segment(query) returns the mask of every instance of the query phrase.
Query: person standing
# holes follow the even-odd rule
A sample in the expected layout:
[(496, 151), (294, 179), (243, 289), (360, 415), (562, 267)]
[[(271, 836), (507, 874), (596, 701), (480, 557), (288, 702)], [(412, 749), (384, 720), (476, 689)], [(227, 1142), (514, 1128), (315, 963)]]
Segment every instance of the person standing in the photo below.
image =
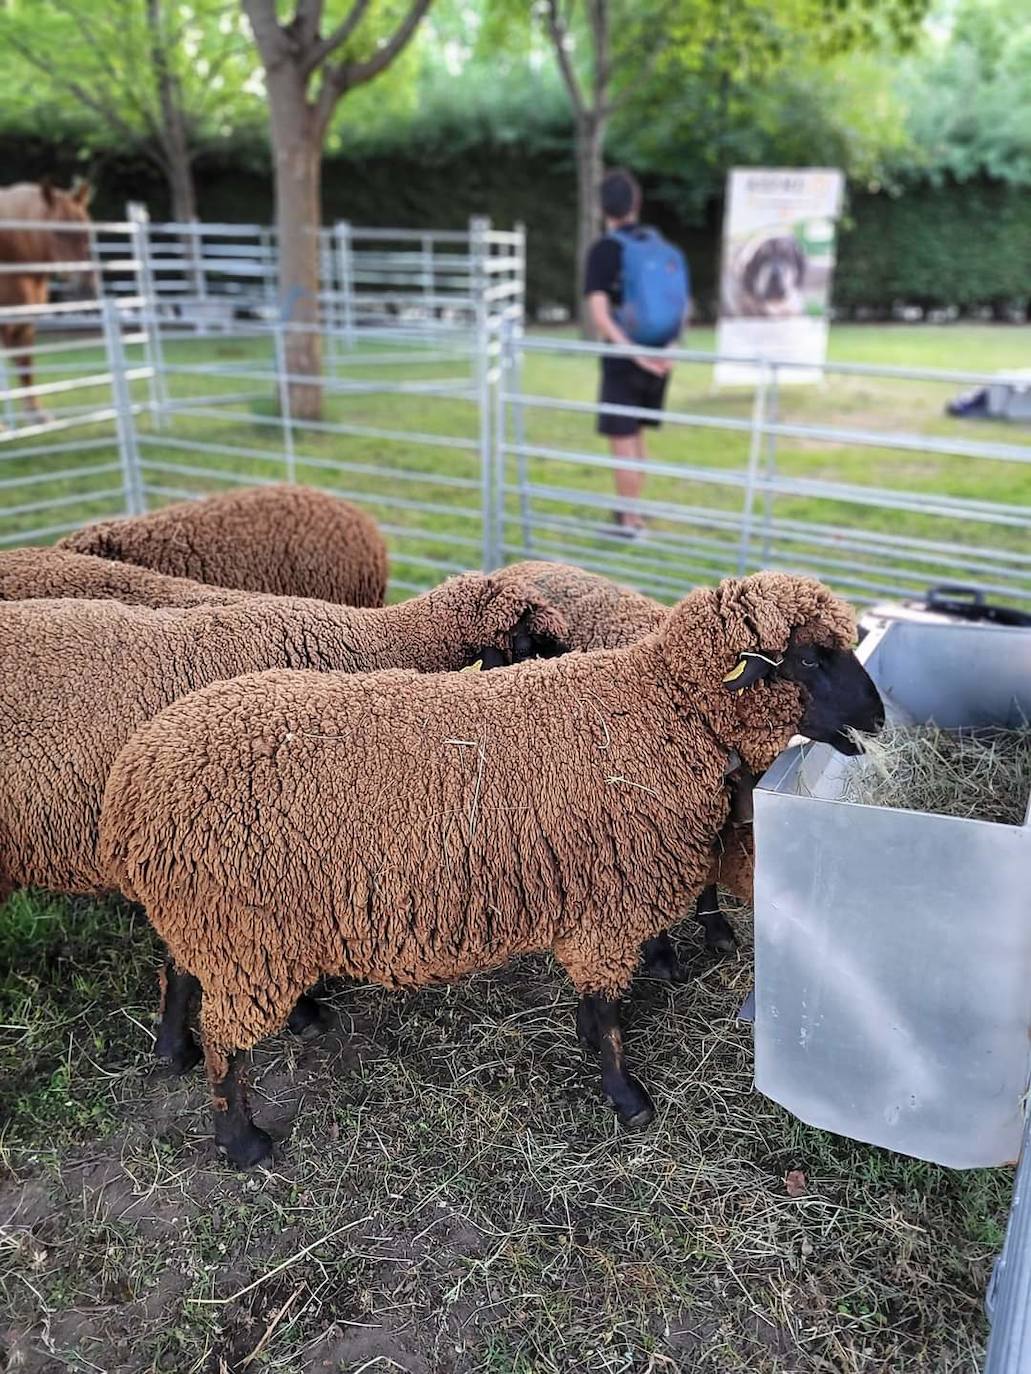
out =
[[(584, 292), (590, 318), (599, 339), (620, 346), (667, 347), (677, 339), (686, 321), (690, 291), (687, 265), (682, 253), (653, 229), (640, 225), (641, 193), (635, 177), (626, 169), (615, 169), (604, 175), (599, 196), (607, 232), (592, 245), (585, 264)], [(645, 427), (659, 427), (672, 365), (660, 357), (602, 356), (599, 405), (625, 407), (650, 413), (643, 415), (627, 415), (602, 409), (598, 415), (597, 431), (608, 438), (613, 458), (636, 463), (633, 467), (616, 466), (613, 474), (617, 496), (625, 503), (612, 512), (616, 529), (625, 538), (639, 538), (646, 523), (635, 507), (644, 488)]]

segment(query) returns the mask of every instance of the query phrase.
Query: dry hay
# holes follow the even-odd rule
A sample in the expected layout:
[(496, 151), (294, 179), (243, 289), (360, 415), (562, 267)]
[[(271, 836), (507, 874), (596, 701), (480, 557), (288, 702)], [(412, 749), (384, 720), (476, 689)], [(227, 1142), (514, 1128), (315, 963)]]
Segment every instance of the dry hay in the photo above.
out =
[(1031, 791), (1031, 727), (947, 730), (932, 723), (925, 725), (895, 725), (876, 737), (863, 737), (864, 756), (845, 782), (844, 801), (1015, 825), (1023, 824)]

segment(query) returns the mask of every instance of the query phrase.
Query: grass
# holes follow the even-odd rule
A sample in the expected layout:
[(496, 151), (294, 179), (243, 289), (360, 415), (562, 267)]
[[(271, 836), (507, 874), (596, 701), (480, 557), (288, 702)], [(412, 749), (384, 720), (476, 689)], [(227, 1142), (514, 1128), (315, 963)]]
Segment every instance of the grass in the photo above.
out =
[[(983, 1291), (1002, 1237), (1013, 1178), (1008, 1170), (953, 1172), (809, 1129), (752, 1090), (751, 1032), (735, 1015), (752, 981), (748, 912), (735, 914), (741, 952), (721, 962), (704, 953), (691, 922), (680, 933), (692, 977), (678, 988), (641, 980), (626, 1008), (629, 1054), (660, 1108), (655, 1126), (638, 1136), (617, 1129), (575, 1041), (571, 992), (548, 960), (533, 960), (447, 988), (408, 995), (340, 985), (327, 990), (335, 1022), (324, 1036), (301, 1042), (282, 1036), (256, 1051), (253, 1075), (258, 1119), (281, 1140), (272, 1171), (237, 1175), (214, 1154), (201, 1078), (170, 1079), (150, 1063), (158, 951), (146, 922), (127, 904), (18, 893), (0, 911), (0, 1347), (10, 1370), (243, 1374), (250, 1371), (453, 1374), (663, 1374), (667, 1371), (970, 1374), (984, 1349)], [(426, 476), (394, 487), (439, 502), (438, 514), (390, 511), (403, 578), (432, 581), (437, 570), (410, 557), (474, 564), (477, 523), (453, 507), (477, 502), (475, 490), (440, 483), (440, 475), (475, 478), (475, 454), (362, 439), (347, 444), (350, 463), (391, 463)], [(836, 354), (929, 365), (1006, 366), (1027, 352), (1028, 330), (953, 327), (835, 330)], [(1027, 477), (1015, 465), (983, 464), (976, 482), (960, 463), (812, 448), (781, 456), (803, 469), (918, 486), (969, 482), (979, 496), (1030, 505)], [(994, 428), (949, 425), (928, 389), (863, 380), (790, 398), (792, 413), (997, 438)], [(194, 436), (273, 452), (280, 433), (274, 408), (261, 396), (231, 419), (184, 416), (143, 448), (152, 463), (187, 457), (166, 440)], [(471, 434), (469, 402), (347, 397), (330, 405), (355, 423)], [(538, 359), (526, 377), (533, 392), (589, 396), (595, 379), (582, 361)], [(705, 379), (686, 370), (675, 382), (674, 404), (745, 414), (747, 401), (710, 398)], [(216, 339), (173, 348), (182, 362), (247, 362), (254, 348)], [(692, 462), (740, 463), (738, 440), (692, 429)], [(310, 462), (342, 457), (341, 439), (323, 436), (298, 445), (298, 476), (327, 475)], [(588, 422), (552, 416), (548, 441), (588, 446)], [(62, 478), (49, 493), (69, 495), (68, 521), (99, 512), (80, 497), (87, 484)], [(204, 458), (208, 483), (221, 466), (268, 476), (271, 461)], [(177, 378), (176, 387), (216, 392), (238, 383), (210, 374)], [(568, 476), (586, 493), (604, 493), (605, 477), (574, 463)], [(348, 487), (381, 499), (383, 479), (352, 471)], [(48, 459), (12, 459), (6, 473), (47, 471)], [(655, 452), (674, 458), (686, 440), (666, 430)], [(151, 467), (150, 480), (173, 486), (184, 480)], [(805, 1188), (793, 1197), (785, 1180), (800, 1170)]]

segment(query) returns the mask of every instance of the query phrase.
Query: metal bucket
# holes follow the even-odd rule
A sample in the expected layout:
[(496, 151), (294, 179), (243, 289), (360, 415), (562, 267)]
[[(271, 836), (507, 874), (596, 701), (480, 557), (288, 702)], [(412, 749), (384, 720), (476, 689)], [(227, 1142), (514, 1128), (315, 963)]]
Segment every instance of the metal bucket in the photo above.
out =
[[(1014, 826), (841, 802), (842, 776), (854, 764), (821, 744), (790, 748), (771, 768), (755, 791), (755, 1075), (757, 1088), (811, 1125), (951, 1167), (990, 1166), (1017, 1159), (1031, 1058), (1031, 816)], [(1031, 632), (994, 626), (897, 621), (870, 633), (858, 651), (886, 700), (889, 716), (949, 726), (1016, 726), (1031, 717)]]

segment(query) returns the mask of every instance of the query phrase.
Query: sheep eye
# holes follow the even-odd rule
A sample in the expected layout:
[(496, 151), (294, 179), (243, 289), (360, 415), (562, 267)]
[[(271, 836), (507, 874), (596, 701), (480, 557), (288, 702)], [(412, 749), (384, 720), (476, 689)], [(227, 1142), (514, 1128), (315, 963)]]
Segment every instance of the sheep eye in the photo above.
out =
[(802, 666), (808, 668), (816, 668), (819, 666), (818, 661), (802, 659), (801, 662)]

